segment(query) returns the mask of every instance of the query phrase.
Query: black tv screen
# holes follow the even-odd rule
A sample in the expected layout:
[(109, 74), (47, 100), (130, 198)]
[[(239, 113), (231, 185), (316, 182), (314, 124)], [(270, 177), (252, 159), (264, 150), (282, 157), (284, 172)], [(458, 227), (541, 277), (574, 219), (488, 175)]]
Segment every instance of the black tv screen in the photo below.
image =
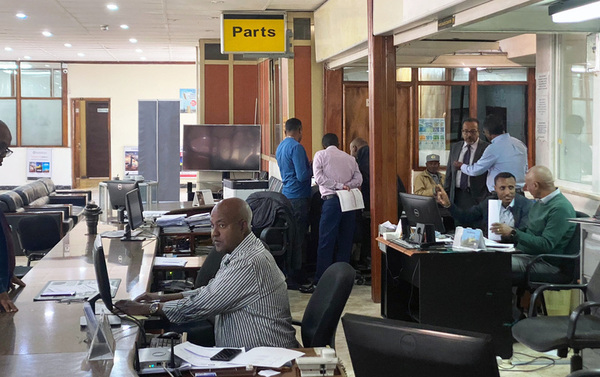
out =
[(221, 171), (260, 171), (261, 138), (261, 130), (260, 125), (184, 125), (183, 140), (183, 170)]

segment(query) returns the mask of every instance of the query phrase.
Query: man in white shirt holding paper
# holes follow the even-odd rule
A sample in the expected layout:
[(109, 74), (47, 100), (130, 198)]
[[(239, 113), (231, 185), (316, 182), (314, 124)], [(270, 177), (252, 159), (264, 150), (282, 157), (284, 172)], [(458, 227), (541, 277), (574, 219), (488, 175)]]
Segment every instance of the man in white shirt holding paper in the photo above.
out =
[(355, 211), (342, 212), (339, 198), (335, 192), (339, 190), (349, 190), (360, 187), (362, 183), (362, 176), (355, 158), (339, 149), (339, 141), (337, 135), (329, 133), (323, 136), (322, 143), (324, 150), (316, 152), (313, 162), (313, 172), (315, 180), (319, 187), (323, 203), (319, 228), (319, 240), (317, 254), (317, 265), (314, 283), (306, 287), (301, 287), (300, 291), (304, 293), (312, 293), (321, 276), (328, 267), (335, 262), (340, 261), (350, 263), (356, 215)]

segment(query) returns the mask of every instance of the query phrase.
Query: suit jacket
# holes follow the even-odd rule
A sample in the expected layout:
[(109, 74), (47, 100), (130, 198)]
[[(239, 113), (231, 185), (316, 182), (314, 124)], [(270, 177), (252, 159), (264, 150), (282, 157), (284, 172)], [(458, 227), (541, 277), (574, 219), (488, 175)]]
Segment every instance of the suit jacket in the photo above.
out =
[[(498, 199), (495, 195), (466, 210), (462, 209), (451, 203), (450, 210), (452, 217), (460, 221), (463, 225), (482, 229), (485, 236), (487, 236), (488, 224), (488, 201), (492, 199)], [(522, 195), (518, 194), (514, 197), (513, 216), (515, 229), (525, 229), (528, 225), (528, 216), (530, 208), (532, 207), (534, 202)]]
[[(458, 161), (464, 141), (459, 141), (451, 145), (448, 163), (447, 166), (444, 188), (448, 194), (451, 203), (454, 203), (457, 169), (453, 166), (453, 162)], [(485, 174), (478, 176), (474, 176), (470, 177), (470, 193), (477, 203), (481, 202), (486, 198), (488, 194), (486, 182), (487, 176), (487, 171)], [(477, 162), (481, 157), (484, 151), (490, 145), (491, 144), (480, 139), (476, 148), (474, 156), (473, 163)]]

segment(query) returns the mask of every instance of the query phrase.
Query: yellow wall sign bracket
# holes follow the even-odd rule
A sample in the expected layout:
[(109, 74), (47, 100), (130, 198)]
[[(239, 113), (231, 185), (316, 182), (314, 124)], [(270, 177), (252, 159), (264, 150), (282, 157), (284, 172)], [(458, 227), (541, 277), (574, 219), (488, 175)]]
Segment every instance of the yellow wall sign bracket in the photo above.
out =
[(221, 51), (223, 54), (232, 53), (286, 53), (286, 15), (283, 13), (262, 13), (247, 14), (233, 13), (224, 13), (221, 17)]

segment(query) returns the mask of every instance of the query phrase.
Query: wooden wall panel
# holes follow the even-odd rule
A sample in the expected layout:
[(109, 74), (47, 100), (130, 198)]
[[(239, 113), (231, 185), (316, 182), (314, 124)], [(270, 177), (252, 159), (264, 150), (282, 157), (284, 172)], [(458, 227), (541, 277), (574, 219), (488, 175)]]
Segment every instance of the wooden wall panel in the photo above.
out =
[[(259, 64), (257, 68), (258, 80), (258, 94), (259, 102), (258, 106), (259, 110), (259, 124), (261, 124), (262, 136), (261, 150), (263, 155), (270, 155), (270, 149), (271, 145), (270, 140), (270, 113), (269, 82), (269, 61), (265, 60)], [(262, 164), (262, 169), (268, 171), (268, 161), (263, 159)]]
[(411, 126), (412, 122), (411, 103), (411, 87), (398, 85), (396, 97), (396, 129), (397, 137), (396, 156), (397, 164), (396, 168), (397, 174), (400, 178), (409, 192), (413, 191), (410, 189), (411, 183), (412, 165), (411, 160), (413, 145), (411, 142), (413, 133)]
[(229, 67), (226, 65), (205, 65), (205, 97), (204, 99), (206, 112), (205, 113), (205, 124), (229, 124)]
[(294, 97), (295, 117), (301, 120), (303, 127), (303, 137), (301, 143), (305, 148), (307, 155), (312, 156), (312, 113), (311, 60), (311, 46), (294, 46)]
[(350, 144), (355, 138), (360, 137), (368, 141), (369, 139), (369, 110), (366, 104), (369, 96), (368, 89), (368, 83), (356, 84), (344, 85), (344, 110), (343, 114), (344, 120), (343, 134), (341, 137), (341, 142), (343, 150), (350, 154)]
[(234, 118), (233, 122), (236, 124), (255, 124), (255, 113), (256, 103), (258, 96), (258, 68), (254, 65), (233, 65), (233, 74), (234, 96), (233, 100), (234, 114)]
[(325, 69), (324, 80), (324, 133), (334, 133), (338, 135), (342, 135), (343, 121), (343, 69), (331, 70)]

